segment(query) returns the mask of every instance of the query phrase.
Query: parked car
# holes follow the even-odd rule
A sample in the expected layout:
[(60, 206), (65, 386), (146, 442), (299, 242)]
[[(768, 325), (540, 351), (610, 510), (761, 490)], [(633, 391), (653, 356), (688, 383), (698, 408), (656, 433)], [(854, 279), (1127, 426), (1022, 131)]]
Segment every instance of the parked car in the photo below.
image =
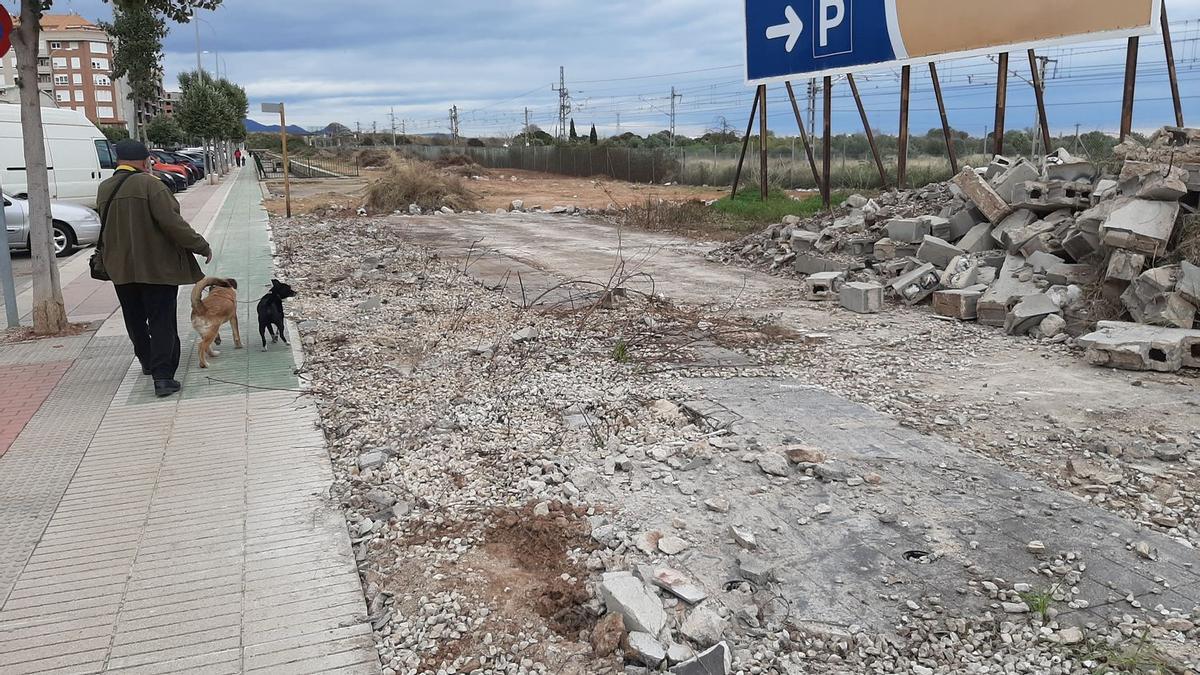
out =
[(188, 186), (187, 179), (177, 173), (153, 169), (149, 172), (163, 182), (174, 193), (185, 191)]
[(159, 161), (152, 154), (151, 159), (152, 170), (156, 171), (165, 172), (177, 175), (184, 181), (183, 189), (186, 189), (191, 183), (190, 177), (187, 169), (180, 165)]
[(166, 153), (175, 160), (175, 163), (180, 164), (192, 170), (198, 180), (203, 179), (205, 175), (204, 167), (199, 161), (181, 153), (173, 152)]
[[(51, 208), (54, 248), (57, 256), (62, 257), (72, 254), (78, 247), (93, 245), (98, 241), (101, 227), (100, 216), (91, 209), (74, 203), (59, 201), (51, 201)], [(29, 206), (26, 200), (3, 194), (3, 205), (7, 229), (8, 244), (11, 250), (30, 250), (29, 219)]]
[[(80, 112), (68, 109), (42, 108), (43, 128), (47, 153), (50, 198), (94, 208), (99, 185), (104, 180), (112, 176), (116, 163), (112, 145), (92, 122)], [(24, 162), (23, 137), (19, 105), (0, 102), (0, 172), (0, 182), (9, 194), (22, 195), (27, 192), (27, 177)]]

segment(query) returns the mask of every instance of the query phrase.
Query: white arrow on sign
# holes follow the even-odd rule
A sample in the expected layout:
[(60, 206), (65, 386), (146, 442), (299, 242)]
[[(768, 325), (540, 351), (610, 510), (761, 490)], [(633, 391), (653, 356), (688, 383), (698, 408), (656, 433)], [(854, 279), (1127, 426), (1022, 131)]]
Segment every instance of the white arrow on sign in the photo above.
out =
[(794, 49), (804, 29), (804, 24), (795, 11), (792, 6), (788, 5), (785, 10), (785, 15), (787, 23), (767, 27), (766, 34), (767, 39), (772, 40), (787, 37), (788, 39), (785, 47), (787, 52), (791, 53)]

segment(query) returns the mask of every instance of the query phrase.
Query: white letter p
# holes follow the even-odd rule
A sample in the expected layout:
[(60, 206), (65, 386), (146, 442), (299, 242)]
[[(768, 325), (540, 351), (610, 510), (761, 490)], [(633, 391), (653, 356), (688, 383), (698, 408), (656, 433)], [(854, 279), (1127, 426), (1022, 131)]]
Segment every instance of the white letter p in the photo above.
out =
[[(843, 23), (845, 15), (845, 0), (820, 0), (819, 20), (820, 26), (820, 47), (827, 47), (829, 43), (829, 32), (838, 27)], [(831, 16), (830, 12), (831, 8), (833, 12)]]

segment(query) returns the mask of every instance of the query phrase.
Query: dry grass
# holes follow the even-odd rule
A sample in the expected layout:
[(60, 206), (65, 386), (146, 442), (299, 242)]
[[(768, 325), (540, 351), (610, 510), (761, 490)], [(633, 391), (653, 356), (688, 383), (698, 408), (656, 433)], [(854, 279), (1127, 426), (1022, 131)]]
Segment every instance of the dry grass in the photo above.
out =
[(460, 211), (477, 209), (478, 196), (469, 190), (460, 177), (447, 174), (426, 163), (395, 159), (389, 165), (386, 171), (367, 188), (366, 208), (373, 214), (385, 214), (397, 211), (406, 211), (411, 204), (416, 204), (426, 211), (435, 210), (445, 206)]
[(1200, 216), (1188, 216), (1183, 219), (1181, 227), (1177, 246), (1170, 262), (1177, 264), (1184, 260), (1200, 265)]
[(374, 168), (385, 167), (395, 158), (395, 154), (391, 149), (381, 148), (366, 148), (359, 151), (357, 159), (360, 166), (366, 168)]

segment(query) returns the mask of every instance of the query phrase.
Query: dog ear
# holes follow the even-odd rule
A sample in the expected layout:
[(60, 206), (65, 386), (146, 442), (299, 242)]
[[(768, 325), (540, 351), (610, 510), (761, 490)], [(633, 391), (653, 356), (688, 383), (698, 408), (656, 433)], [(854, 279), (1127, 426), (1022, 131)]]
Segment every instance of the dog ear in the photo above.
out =
[(227, 280), (229, 287), (236, 290), (238, 286), (236, 279), (231, 278), (227, 279)]

